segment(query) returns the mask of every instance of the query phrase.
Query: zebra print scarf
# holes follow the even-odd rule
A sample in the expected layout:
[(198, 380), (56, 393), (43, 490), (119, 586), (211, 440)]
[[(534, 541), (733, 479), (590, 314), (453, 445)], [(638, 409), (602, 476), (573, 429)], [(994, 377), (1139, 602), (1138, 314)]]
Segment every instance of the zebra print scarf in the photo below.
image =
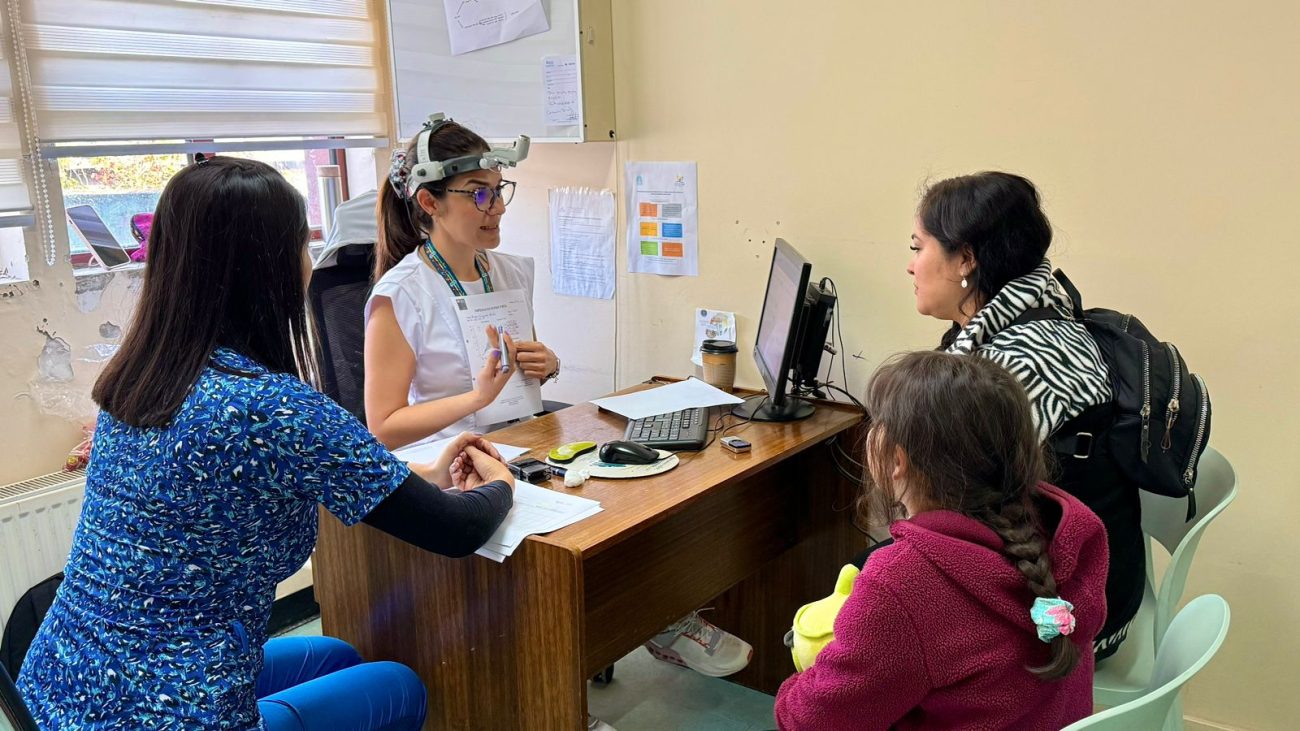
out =
[[(1008, 283), (970, 319), (946, 351), (961, 354), (972, 354), (997, 362), (1014, 375), (1028, 393), (1040, 438), (1046, 440), (1062, 425), (1089, 407), (1112, 399), (1108, 369), (1095, 342), (1082, 323), (1074, 320), (1071, 301), (1052, 276), (1053, 269), (1049, 260), (1045, 258), (1033, 271)], [(1062, 320), (1041, 320), (1018, 324), (1010, 324), (1025, 311), (1049, 306), (1061, 314)]]

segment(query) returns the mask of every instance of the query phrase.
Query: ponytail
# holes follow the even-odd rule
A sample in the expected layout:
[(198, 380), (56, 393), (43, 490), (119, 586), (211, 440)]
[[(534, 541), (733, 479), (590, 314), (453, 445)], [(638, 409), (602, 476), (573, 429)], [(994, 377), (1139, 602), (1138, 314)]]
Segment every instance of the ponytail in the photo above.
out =
[(424, 231), (432, 230), (432, 218), (418, 204), (400, 197), (392, 183), (385, 180), (378, 197), (377, 208), (378, 241), (376, 245), (373, 281), (378, 281), (380, 277), (404, 258), (419, 247), (425, 236)]
[[(981, 517), (1003, 540), (1003, 552), (1013, 563), (1027, 581), (1031, 591), (1036, 598), (1052, 599), (1058, 596), (1050, 558), (1047, 553), (1047, 547), (1034, 510), (1031, 496), (1026, 493), (1024, 500), (1008, 502), (996, 513), (991, 511)], [(1057, 680), (1067, 677), (1075, 668), (1080, 660), (1078, 648), (1068, 636), (1058, 633), (1049, 643), (1050, 657), (1047, 664), (1026, 669), (1042, 680)]]
[[(407, 145), (404, 158), (395, 155), (394, 170), (383, 183), (378, 198), (376, 214), (378, 229), (373, 277), (375, 281), (404, 258), (417, 249), (433, 229), (433, 218), (415, 200), (419, 190), (427, 190), (439, 201), (445, 196), (450, 179), (444, 179), (423, 185), (408, 198), (402, 184), (406, 176), (394, 174), (397, 166), (401, 166), (408, 172), (418, 158), (417, 145), (421, 135), (416, 135)], [(482, 137), (455, 121), (447, 121), (429, 136), (426, 153), (429, 160), (444, 160), (487, 151), (491, 148)]]

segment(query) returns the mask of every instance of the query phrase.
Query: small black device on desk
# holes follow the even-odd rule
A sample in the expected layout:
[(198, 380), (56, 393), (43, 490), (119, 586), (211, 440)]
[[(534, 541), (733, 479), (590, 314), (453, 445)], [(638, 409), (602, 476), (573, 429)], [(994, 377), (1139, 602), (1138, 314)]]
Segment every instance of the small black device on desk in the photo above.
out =
[(722, 438), (720, 442), (723, 448), (738, 454), (751, 451), (751, 445), (748, 441), (736, 436), (728, 436)]
[(624, 436), (625, 440), (645, 445), (652, 448), (673, 451), (697, 451), (703, 449), (707, 440), (708, 430), (707, 408), (693, 407), (677, 411), (633, 420), (629, 420)]
[(536, 484), (544, 483), (552, 477), (551, 467), (542, 461), (532, 458), (518, 458), (506, 464), (517, 479)]

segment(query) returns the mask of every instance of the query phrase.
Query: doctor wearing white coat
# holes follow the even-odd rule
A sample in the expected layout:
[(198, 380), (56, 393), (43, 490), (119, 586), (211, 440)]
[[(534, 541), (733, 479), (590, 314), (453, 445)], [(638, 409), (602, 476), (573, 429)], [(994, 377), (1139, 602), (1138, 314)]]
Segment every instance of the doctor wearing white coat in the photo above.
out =
[[(405, 150), (395, 154), (389, 177), (379, 194), (375, 284), (365, 309), (365, 408), (368, 427), (389, 449), (470, 431), (489, 431), (494, 425), (478, 423), (475, 414), (495, 400), (517, 368), (544, 383), (558, 375), (561, 362), (550, 348), (535, 340), (515, 340), (507, 333), (502, 343), (489, 328), (488, 337), (493, 349), (485, 365), (475, 372), (465, 346), (453, 298), (514, 289), (523, 290), (531, 319), (535, 267), (532, 258), (498, 252), (501, 219), (513, 193), (514, 183), (504, 179), (487, 143), (476, 133), (436, 114)], [(509, 354), (507, 369), (501, 370), (500, 349), (503, 344)], [(439, 170), (449, 174), (432, 181)]]

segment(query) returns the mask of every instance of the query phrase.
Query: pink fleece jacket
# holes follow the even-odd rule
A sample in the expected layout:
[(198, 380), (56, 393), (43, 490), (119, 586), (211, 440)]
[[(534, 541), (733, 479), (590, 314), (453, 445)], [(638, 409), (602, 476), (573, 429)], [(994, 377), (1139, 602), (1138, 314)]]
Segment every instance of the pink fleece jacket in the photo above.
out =
[(1043, 483), (1042, 493), (1061, 507), (1061, 518), (1048, 548), (1060, 596), (1073, 604), (1078, 627), (1070, 637), (1080, 652), (1080, 661), (1071, 675), (1055, 682), (1036, 679), (1026, 668), (1047, 663), (1049, 647), (1038, 639), (1029, 612), (1034, 599), (1022, 575), (999, 550), (1003, 542), (992, 530), (977, 521), (949, 511), (926, 512), (890, 527), (895, 543), (872, 554), (835, 623), (835, 639), (819, 655), (813, 667), (786, 680), (778, 692), (775, 713), (779, 728), (788, 731), (846, 729), (1058, 729), (1092, 713), (1093, 640), (1105, 620), (1106, 536), (1101, 521), (1074, 497)]

